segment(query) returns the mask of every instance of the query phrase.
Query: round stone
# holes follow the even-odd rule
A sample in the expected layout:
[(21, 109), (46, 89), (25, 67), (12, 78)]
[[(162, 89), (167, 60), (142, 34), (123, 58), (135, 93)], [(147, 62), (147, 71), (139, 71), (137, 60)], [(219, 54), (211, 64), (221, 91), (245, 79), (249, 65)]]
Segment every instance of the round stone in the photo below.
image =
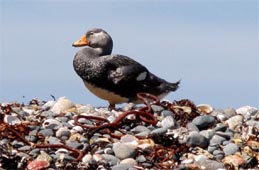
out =
[(189, 136), (187, 137), (187, 141), (186, 143), (191, 146), (196, 147), (194, 146), (198, 146), (202, 148), (206, 148), (208, 146), (208, 142), (209, 142), (207, 138), (204, 137), (204, 136), (197, 132), (191, 132)]
[(239, 147), (235, 144), (234, 143), (230, 143), (226, 145), (223, 147), (223, 152), (224, 152), (226, 156), (231, 155), (239, 151)]
[(168, 110), (164, 110), (161, 112), (161, 116), (165, 117), (168, 116), (172, 116), (173, 118), (173, 114), (174, 115), (172, 111)]
[(205, 129), (214, 124), (215, 120), (216, 119), (212, 116), (208, 115), (200, 115), (202, 116), (198, 116), (194, 119), (193, 119), (192, 123), (197, 126), (200, 130)]
[(233, 130), (239, 125), (242, 125), (243, 120), (243, 116), (241, 115), (236, 115), (232, 117), (227, 120), (226, 123), (227, 123), (229, 128)]
[(113, 166), (119, 163), (120, 161), (118, 158), (112, 155), (106, 154), (102, 154), (103, 158), (108, 162), (110, 166)]
[(210, 145), (220, 145), (225, 141), (227, 140), (223, 137), (219, 135), (215, 135), (211, 138), (210, 143)]
[(161, 126), (165, 128), (170, 129), (177, 127), (177, 123), (173, 117), (171, 116), (166, 116), (166, 118), (165, 116), (161, 122)]
[(113, 146), (113, 150), (115, 154), (116, 157), (120, 159), (130, 158), (135, 156), (137, 152), (137, 151), (136, 147), (132, 146), (133, 145), (129, 145), (122, 143), (115, 143)]

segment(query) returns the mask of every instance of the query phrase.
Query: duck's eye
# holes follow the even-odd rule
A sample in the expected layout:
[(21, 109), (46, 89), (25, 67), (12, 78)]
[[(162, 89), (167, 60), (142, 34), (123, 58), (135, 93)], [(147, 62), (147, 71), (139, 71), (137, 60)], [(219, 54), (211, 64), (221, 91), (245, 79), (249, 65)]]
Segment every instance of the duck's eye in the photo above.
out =
[(93, 35), (95, 33), (91, 31), (90, 33), (89, 31), (89, 35)]

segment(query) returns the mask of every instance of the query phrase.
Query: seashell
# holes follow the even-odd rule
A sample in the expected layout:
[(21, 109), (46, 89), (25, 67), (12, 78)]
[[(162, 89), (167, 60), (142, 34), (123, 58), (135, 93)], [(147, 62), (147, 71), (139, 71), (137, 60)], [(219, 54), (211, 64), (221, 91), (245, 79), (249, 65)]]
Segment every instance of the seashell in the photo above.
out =
[(190, 114), (192, 112), (192, 108), (187, 106), (174, 106), (171, 108), (178, 110), (182, 110), (186, 113)]
[(56, 103), (55, 103), (51, 109), (51, 111), (57, 114), (59, 114), (63, 112), (65, 112), (75, 107), (75, 105), (69, 100), (65, 97), (60, 97)]
[(209, 106), (211, 105), (205, 104), (200, 104), (196, 106), (199, 112), (204, 114), (208, 114), (212, 112), (213, 111), (213, 107)]
[(10, 125), (16, 125), (21, 124), (21, 121), (18, 117), (10, 115), (5, 115), (4, 120), (4, 122)]

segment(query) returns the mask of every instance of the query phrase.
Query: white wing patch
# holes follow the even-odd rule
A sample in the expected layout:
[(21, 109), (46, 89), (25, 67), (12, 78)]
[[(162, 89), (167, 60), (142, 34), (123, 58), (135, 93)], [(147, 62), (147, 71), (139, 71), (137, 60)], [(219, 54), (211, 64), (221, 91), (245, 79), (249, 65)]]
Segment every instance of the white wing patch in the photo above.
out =
[(137, 81), (141, 81), (146, 79), (147, 73), (148, 72), (144, 72), (140, 73), (136, 79)]

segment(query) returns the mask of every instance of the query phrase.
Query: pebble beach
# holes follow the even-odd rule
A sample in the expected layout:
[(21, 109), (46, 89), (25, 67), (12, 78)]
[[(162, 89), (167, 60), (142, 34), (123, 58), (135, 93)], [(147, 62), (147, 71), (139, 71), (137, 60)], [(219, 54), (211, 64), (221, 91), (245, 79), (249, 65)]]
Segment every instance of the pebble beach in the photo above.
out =
[(38, 170), (74, 169), (99, 170), (161, 170), (165, 169), (182, 170), (259, 170), (259, 109), (251, 106), (242, 106), (238, 108), (232, 108), (218, 109), (208, 104), (199, 104), (186, 99), (178, 101), (156, 101), (153, 96), (152, 101), (143, 99), (145, 104), (131, 108), (119, 108), (110, 111), (107, 107), (95, 107), (89, 104), (77, 104), (65, 97), (61, 97), (57, 100), (43, 101), (35, 98), (27, 103), (0, 103), (0, 169), (13, 170), (17, 169)]

